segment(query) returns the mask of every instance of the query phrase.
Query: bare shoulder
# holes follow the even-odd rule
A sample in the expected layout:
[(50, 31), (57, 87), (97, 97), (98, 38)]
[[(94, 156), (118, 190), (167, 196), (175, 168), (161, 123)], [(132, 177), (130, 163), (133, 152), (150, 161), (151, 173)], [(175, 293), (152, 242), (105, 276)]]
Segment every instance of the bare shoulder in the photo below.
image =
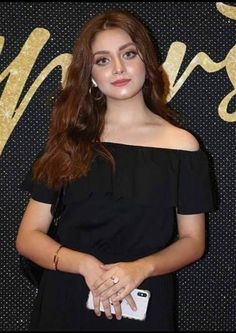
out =
[(195, 136), (188, 131), (182, 128), (177, 127), (171, 124), (168, 124), (165, 128), (165, 137), (168, 143), (168, 146), (173, 149), (178, 149), (191, 151), (195, 151), (200, 149), (199, 143)]

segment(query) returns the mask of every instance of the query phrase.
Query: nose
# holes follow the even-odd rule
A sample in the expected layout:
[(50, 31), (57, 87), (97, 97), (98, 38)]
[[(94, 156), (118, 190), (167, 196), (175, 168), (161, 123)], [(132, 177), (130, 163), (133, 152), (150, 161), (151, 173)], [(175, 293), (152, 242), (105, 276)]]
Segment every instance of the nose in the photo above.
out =
[(121, 59), (116, 59), (115, 61), (114, 59), (113, 75), (121, 74), (123, 73), (125, 69)]

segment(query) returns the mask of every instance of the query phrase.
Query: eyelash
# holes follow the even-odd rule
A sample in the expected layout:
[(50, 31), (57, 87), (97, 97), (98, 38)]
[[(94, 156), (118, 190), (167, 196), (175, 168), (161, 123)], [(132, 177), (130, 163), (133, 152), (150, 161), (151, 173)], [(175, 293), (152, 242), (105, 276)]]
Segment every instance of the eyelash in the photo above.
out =
[[(137, 51), (133, 50), (130, 50), (124, 53), (125, 56), (128, 52), (129, 53), (134, 54), (130, 57), (128, 57), (128, 61), (129, 59), (133, 59), (137, 54)], [(105, 57), (101, 57), (99, 58), (95, 61), (95, 65), (96, 64), (100, 66), (103, 66), (107, 64), (105, 63), (101, 64), (101, 62), (99, 65), (99, 62), (105, 59), (107, 60), (107, 58)]]

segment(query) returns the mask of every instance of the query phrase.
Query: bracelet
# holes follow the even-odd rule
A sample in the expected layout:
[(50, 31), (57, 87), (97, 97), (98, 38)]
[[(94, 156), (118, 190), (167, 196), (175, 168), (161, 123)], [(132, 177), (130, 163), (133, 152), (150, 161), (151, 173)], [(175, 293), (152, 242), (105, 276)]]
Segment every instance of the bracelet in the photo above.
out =
[(60, 245), (54, 255), (53, 261), (55, 270), (58, 270), (57, 265), (58, 267), (59, 256), (58, 255), (59, 251), (63, 246), (64, 245)]

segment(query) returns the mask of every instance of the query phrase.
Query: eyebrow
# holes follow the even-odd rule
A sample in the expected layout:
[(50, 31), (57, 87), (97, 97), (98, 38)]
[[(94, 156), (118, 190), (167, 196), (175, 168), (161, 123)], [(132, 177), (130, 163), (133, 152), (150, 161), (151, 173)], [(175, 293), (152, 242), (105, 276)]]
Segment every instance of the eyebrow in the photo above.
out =
[[(129, 46), (134, 45), (132, 46), (137, 46), (132, 42), (128, 42), (130, 43), (127, 43), (121, 46), (121, 48), (120, 46), (118, 50), (121, 51)], [(94, 57), (96, 54), (109, 54), (110, 52), (106, 50), (100, 50), (102, 51), (98, 51), (93, 54)]]

